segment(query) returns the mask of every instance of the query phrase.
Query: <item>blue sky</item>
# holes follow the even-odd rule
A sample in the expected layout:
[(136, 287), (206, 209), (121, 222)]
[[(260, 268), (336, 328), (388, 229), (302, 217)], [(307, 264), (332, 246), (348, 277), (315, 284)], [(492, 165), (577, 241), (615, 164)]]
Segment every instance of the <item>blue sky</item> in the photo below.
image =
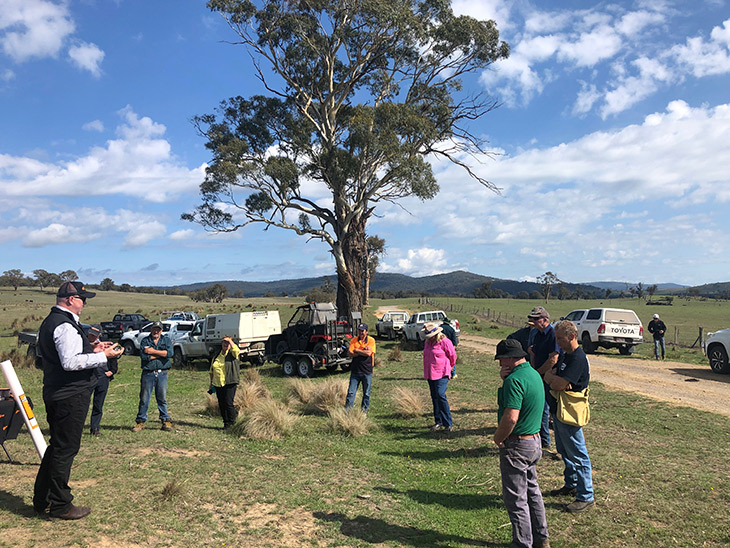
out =
[[(454, 2), (454, 11), (496, 21), (513, 54), (466, 84), (487, 91), (503, 105), (482, 118), (471, 130), (488, 138), (493, 155), (474, 165), (478, 172), (502, 189), (499, 195), (486, 190), (454, 166), (433, 163), (442, 192), (432, 201), (407, 200), (378, 209), (368, 231), (387, 240), (381, 270), (419, 276), (461, 269), (498, 278), (530, 280), (549, 270), (570, 283), (605, 280), (652, 283), (671, 282), (691, 285), (730, 280), (730, 1), (723, 0), (614, 2), (463, 0)], [(57, 272), (73, 268), (87, 284), (106, 278), (135, 285), (169, 285), (225, 279), (256, 281), (334, 274), (333, 262), (324, 243), (303, 240), (290, 232), (254, 225), (232, 234), (211, 234), (179, 217), (199, 203), (198, 187), (210, 157), (189, 119), (212, 111), (221, 99), (261, 92), (245, 49), (228, 43), (236, 38), (220, 17), (208, 11), (203, 0), (79, 0), (0, 0), (0, 271), (18, 267), (29, 275), (36, 268)], [(312, 195), (326, 201), (320, 190), (311, 188)]]

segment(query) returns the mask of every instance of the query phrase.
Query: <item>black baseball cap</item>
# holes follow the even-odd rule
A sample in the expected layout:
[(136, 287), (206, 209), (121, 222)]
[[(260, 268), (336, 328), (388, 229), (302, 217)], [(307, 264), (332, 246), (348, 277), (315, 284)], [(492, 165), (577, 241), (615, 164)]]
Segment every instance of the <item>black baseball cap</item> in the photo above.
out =
[(66, 282), (61, 285), (57, 293), (57, 297), (66, 297), (77, 296), (83, 299), (92, 298), (96, 296), (96, 293), (85, 290), (84, 283), (77, 281), (70, 282)]

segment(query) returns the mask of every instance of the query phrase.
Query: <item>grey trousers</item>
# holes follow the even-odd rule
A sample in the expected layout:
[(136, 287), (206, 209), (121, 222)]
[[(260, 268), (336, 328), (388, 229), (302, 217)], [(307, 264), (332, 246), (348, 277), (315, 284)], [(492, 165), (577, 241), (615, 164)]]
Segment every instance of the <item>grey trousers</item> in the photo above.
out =
[(512, 547), (520, 547), (531, 548), (534, 541), (542, 540), (549, 537), (542, 495), (537, 480), (536, 464), (542, 456), (541, 441), (539, 436), (532, 438), (524, 439), (504, 440), (505, 447), (500, 449), (500, 466), (503, 498), (512, 526)]

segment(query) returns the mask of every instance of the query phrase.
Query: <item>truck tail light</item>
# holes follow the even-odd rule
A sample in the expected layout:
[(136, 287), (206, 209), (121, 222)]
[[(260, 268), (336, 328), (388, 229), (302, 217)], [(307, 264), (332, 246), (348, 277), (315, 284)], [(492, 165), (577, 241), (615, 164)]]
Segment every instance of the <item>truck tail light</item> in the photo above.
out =
[(605, 333), (606, 327), (604, 323), (603, 323), (598, 327), (597, 332), (598, 334), (602, 334)]
[(460, 325), (458, 320), (455, 320), (455, 323), (456, 329), (460, 329)]
[(643, 326), (640, 326), (639, 335), (642, 336), (643, 336), (643, 330), (644, 332)]

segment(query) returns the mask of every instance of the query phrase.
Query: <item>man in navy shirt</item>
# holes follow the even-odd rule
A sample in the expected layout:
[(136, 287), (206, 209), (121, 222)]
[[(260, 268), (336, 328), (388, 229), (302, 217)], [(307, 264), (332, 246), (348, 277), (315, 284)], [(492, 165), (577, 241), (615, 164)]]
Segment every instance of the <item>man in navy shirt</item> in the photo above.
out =
[[(570, 512), (581, 512), (594, 506), (594, 496), (592, 480), (592, 468), (585, 443), (582, 427), (562, 423), (557, 417), (557, 400), (548, 392), (547, 399), (552, 414), (557, 450), (562, 456), (565, 464), (564, 475), (564, 486), (549, 493), (553, 495), (576, 495), (576, 500), (566, 505), (565, 509)], [(578, 343), (576, 326), (571, 321), (563, 320), (554, 328), (558, 343), (565, 352), (563, 360), (555, 368), (545, 373), (544, 380), (552, 390), (579, 392), (587, 388), (590, 380), (589, 361), (583, 349)]]
[[(528, 351), (530, 355), (530, 364), (542, 375), (549, 371), (559, 362), (562, 351), (557, 343), (553, 326), (550, 323), (550, 315), (544, 307), (539, 306), (532, 309), (527, 319), (532, 322), (535, 328), (530, 334), (530, 346)], [(544, 409), (540, 434), (543, 448), (548, 448), (550, 444), (549, 421), (549, 409), (546, 402)], [(549, 390), (546, 385), (546, 392)]]

